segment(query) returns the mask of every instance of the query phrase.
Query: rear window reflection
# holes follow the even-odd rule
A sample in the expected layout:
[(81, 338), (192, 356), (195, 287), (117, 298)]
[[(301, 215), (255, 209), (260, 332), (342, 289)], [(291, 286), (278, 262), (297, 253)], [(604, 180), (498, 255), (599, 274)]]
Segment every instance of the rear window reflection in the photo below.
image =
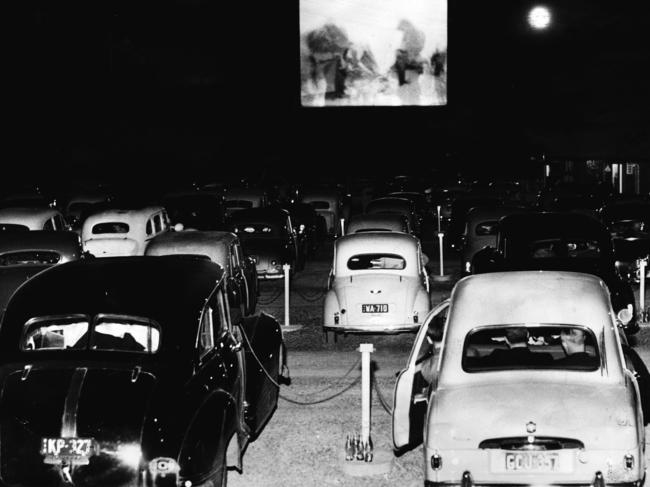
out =
[(92, 234), (123, 234), (129, 232), (129, 224), (122, 222), (106, 222), (97, 224), (92, 227)]
[(487, 222), (482, 222), (478, 224), (475, 228), (475, 235), (480, 236), (497, 235), (497, 221), (485, 221)]
[(404, 258), (395, 254), (386, 254), (374, 253), (372, 254), (361, 254), (352, 256), (348, 261), (347, 266), (349, 270), (382, 270), (386, 269), (397, 270), (403, 270), (406, 266), (406, 262)]

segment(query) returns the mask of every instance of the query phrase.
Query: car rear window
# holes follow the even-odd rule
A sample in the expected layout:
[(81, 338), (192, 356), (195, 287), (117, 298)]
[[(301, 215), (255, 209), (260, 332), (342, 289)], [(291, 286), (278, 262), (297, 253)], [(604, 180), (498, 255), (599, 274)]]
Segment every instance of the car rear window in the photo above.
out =
[(406, 261), (402, 256), (395, 254), (372, 253), (374, 254), (360, 254), (352, 256), (347, 263), (348, 270), (384, 270), (388, 269), (395, 270), (403, 270), (406, 266)]
[(65, 350), (69, 349), (84, 350), (98, 350), (149, 353), (157, 353), (160, 343), (160, 328), (155, 322), (146, 318), (120, 315), (99, 315), (92, 320), (84, 315), (71, 315), (67, 316), (49, 316), (30, 319), (25, 325), (19, 348), (24, 351)]
[(122, 222), (105, 222), (94, 225), (92, 228), (92, 234), (123, 234), (129, 232), (129, 224)]
[(313, 201), (309, 203), (314, 209), (328, 209), (331, 207), (330, 206), (329, 202), (325, 201)]
[(22, 265), (27, 264), (55, 264), (59, 262), (62, 256), (58, 252), (50, 251), (18, 251), (16, 252), (10, 252), (0, 255), (0, 266)]
[(240, 208), (244, 209), (253, 207), (253, 205), (252, 201), (246, 200), (227, 200), (224, 205), (228, 208)]
[(468, 333), (464, 343), (462, 365), (465, 372), (481, 372), (498, 370), (547, 369), (578, 370), (589, 371), (599, 369), (600, 359), (596, 340), (592, 331), (587, 328), (576, 325), (562, 324), (516, 324), (479, 327)]
[(601, 249), (598, 240), (576, 237), (574, 238), (554, 238), (535, 240), (528, 243), (528, 250), (529, 256), (535, 259), (552, 258), (595, 258), (599, 257), (601, 253)]
[(0, 231), (29, 231), (29, 227), (24, 225), (3, 223), (4, 224), (0, 224)]
[(478, 236), (482, 236), (497, 235), (497, 221), (486, 221), (478, 224), (475, 228), (475, 234)]

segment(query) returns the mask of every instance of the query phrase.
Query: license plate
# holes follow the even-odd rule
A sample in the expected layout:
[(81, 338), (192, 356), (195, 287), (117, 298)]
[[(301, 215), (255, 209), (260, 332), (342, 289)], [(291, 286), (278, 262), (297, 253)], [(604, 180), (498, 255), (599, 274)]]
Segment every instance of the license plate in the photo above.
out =
[(527, 452), (526, 453), (519, 452), (515, 453), (506, 453), (505, 458), (505, 471), (536, 472), (554, 472), (559, 470), (559, 454), (555, 453)]
[(90, 456), (94, 453), (94, 440), (91, 438), (42, 438), (41, 445), (41, 454), (45, 456), (45, 463), (52, 464), (59, 464), (65, 461), (71, 461), (77, 464), (88, 464)]
[(388, 304), (362, 304), (362, 312), (365, 313), (387, 313), (388, 311)]

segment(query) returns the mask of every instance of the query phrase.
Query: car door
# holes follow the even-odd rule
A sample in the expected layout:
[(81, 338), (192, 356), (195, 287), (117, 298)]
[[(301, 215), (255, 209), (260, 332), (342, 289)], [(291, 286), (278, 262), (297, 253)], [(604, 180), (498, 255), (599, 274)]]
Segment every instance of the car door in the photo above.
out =
[(446, 300), (434, 308), (428, 315), (418, 332), (405, 369), (400, 372), (397, 379), (394, 392), (394, 402), (392, 424), (394, 448), (399, 452), (403, 452), (422, 443), (424, 423), (428, 404), (435, 388), (435, 381), (441, 348), (437, 345), (442, 338), (450, 300)]

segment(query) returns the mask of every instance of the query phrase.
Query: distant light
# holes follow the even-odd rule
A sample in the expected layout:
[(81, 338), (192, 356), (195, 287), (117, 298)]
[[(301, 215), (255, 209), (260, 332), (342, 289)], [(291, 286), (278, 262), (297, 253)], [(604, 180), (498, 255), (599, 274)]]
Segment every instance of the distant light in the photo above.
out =
[(528, 15), (528, 21), (531, 27), (541, 30), (546, 28), (550, 25), (551, 19), (551, 15), (549, 9), (543, 6), (539, 6), (532, 8)]

